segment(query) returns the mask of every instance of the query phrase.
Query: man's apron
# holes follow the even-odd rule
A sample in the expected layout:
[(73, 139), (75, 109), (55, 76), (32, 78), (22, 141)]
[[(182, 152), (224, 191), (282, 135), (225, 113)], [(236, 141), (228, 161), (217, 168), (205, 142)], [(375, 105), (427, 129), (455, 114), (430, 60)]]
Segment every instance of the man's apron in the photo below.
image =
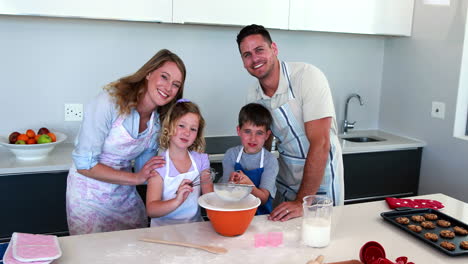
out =
[[(277, 180), (277, 187), (279, 195), (275, 199), (279, 198), (285, 201), (291, 201), (295, 199), (303, 177), (303, 171), (309, 148), (309, 142), (304, 129), (304, 122), (302, 118), (302, 107), (299, 101), (295, 97), (291, 84), (289, 71), (286, 63), (282, 62), (282, 73), (288, 82), (288, 95), (289, 99), (287, 103), (271, 111), (273, 119), (272, 133), (279, 139), (278, 150), (280, 154), (279, 163), (279, 174)], [(341, 150), (338, 139), (332, 131), (330, 131), (330, 149), (326, 165), (322, 182), (319, 189), (316, 194), (326, 194), (333, 198), (334, 205), (342, 205), (344, 201), (344, 182), (342, 177), (342, 173)], [(269, 108), (269, 103), (264, 99), (260, 99), (260, 103)]]

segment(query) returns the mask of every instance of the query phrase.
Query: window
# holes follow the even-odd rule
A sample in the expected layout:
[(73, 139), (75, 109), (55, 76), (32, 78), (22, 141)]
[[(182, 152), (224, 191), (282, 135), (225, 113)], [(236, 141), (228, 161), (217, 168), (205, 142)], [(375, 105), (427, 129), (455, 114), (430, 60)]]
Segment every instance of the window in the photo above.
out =
[(465, 33), (463, 47), (463, 51), (461, 63), (459, 85), (455, 116), (454, 132), (454, 136), (461, 139), (468, 140), (468, 16), (465, 25)]

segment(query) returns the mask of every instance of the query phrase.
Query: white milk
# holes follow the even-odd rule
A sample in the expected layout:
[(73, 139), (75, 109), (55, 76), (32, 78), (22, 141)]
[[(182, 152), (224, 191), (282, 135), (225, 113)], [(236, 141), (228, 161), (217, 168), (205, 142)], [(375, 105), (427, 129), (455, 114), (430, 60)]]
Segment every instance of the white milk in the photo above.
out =
[(302, 227), (302, 240), (305, 245), (313, 247), (324, 247), (328, 245), (330, 241), (331, 223), (329, 220), (325, 219), (316, 218), (314, 219), (304, 219)]

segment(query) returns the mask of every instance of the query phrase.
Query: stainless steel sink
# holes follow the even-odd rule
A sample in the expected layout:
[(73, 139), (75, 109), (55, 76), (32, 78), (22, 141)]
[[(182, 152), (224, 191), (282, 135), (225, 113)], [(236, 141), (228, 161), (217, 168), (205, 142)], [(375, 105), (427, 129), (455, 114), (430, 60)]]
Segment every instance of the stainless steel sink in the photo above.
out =
[(385, 141), (385, 139), (376, 137), (368, 137), (362, 136), (364, 137), (355, 137), (343, 138), (344, 140), (354, 142), (363, 143), (370, 142), (374, 142)]

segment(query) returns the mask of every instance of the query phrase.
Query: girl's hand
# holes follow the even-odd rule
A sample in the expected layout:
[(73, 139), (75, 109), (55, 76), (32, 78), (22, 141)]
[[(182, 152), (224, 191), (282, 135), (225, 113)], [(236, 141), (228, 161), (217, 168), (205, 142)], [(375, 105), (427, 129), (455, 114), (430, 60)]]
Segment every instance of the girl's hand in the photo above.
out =
[(165, 166), (166, 161), (165, 160), (163, 156), (155, 156), (150, 159), (149, 159), (138, 173), (135, 173), (135, 185), (138, 185), (142, 184), (147, 181), (150, 177), (153, 177), (159, 175), (156, 171), (156, 169)]
[(200, 181), (201, 184), (212, 183), (213, 180), (211, 176), (211, 171), (210, 169), (206, 169), (201, 172)]
[(176, 197), (175, 199), (182, 204), (187, 198), (193, 190), (193, 188), (191, 185), (192, 181), (188, 179), (184, 179), (179, 186), (178, 191), (177, 189)]

